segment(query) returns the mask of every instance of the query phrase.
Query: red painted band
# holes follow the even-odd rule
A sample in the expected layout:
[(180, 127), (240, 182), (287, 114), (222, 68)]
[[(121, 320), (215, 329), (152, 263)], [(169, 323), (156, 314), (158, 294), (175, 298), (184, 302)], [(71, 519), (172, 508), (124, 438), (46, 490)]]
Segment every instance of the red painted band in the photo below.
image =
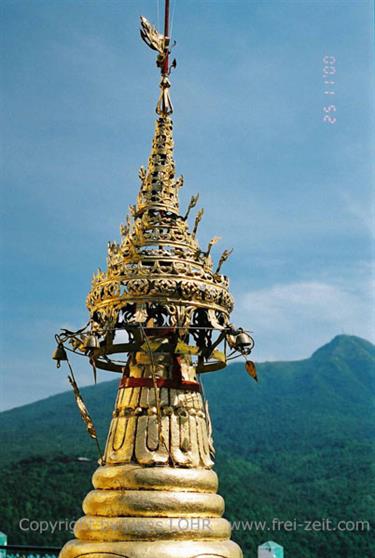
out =
[[(172, 379), (164, 378), (156, 378), (156, 384), (158, 388), (163, 387), (173, 389), (189, 391), (200, 392), (201, 390), (200, 384), (197, 382), (185, 380), (177, 381)], [(152, 378), (140, 378), (130, 377), (124, 376), (121, 380), (119, 388), (130, 388), (141, 387), (154, 388), (154, 382)]]

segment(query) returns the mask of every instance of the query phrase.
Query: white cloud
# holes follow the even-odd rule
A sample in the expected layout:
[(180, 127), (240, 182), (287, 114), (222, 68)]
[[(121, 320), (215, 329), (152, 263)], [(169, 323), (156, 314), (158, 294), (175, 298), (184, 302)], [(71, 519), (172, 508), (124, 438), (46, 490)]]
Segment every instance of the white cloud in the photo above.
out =
[(353, 290), (345, 286), (316, 281), (275, 284), (268, 288), (253, 291), (237, 298), (236, 323), (247, 324), (253, 330), (258, 349), (254, 355), (255, 360), (277, 360), (307, 358), (312, 352), (338, 334), (352, 334), (371, 339), (374, 335), (374, 318), (371, 306), (371, 292), (370, 285), (366, 283), (358, 284), (357, 289)]

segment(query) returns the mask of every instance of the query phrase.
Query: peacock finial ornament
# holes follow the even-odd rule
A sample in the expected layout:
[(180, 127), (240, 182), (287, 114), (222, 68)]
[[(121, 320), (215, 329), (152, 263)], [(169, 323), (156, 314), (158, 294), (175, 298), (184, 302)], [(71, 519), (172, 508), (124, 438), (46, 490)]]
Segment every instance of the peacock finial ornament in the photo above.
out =
[(137, 198), (120, 229), (121, 241), (108, 243), (106, 268), (94, 274), (86, 303), (89, 313), (89, 322), (77, 331), (63, 330), (55, 337), (58, 345), (53, 357), (58, 362), (67, 361), (70, 381), (82, 417), (92, 438), (97, 439), (95, 427), (80, 393), (68, 356), (68, 352), (87, 356), (96, 376), (97, 369), (118, 373), (121, 379), (104, 452), (100, 450), (99, 467), (93, 477), (94, 490), (87, 495), (83, 504), (85, 515), (75, 525), (75, 538), (63, 547), (60, 558), (100, 557), (105, 558), (196, 558), (214, 556), (221, 558), (242, 558), (242, 551), (230, 538), (230, 525), (222, 516), (224, 509), (223, 499), (217, 493), (217, 476), (214, 470), (214, 449), (209, 411), (200, 378), (202, 374), (223, 369), (229, 361), (237, 356), (245, 357), (247, 373), (256, 380), (255, 366), (248, 358), (254, 343), (250, 333), (231, 324), (230, 317), (234, 302), (229, 290), (229, 279), (220, 272), (232, 250), (225, 250), (214, 267), (212, 251), (220, 237), (214, 236), (205, 249), (201, 249), (197, 238), (198, 226), (204, 214), (200, 208), (190, 229), (189, 215), (198, 203), (198, 195), (193, 195), (187, 209), (181, 213), (178, 193), (185, 180), (175, 172), (172, 114), (173, 109), (169, 94), (170, 65), (169, 4), (166, 0), (164, 35), (145, 19), (141, 17), (141, 36), (148, 46), (158, 53), (157, 64), (161, 71), (161, 92), (157, 106), (158, 115), (148, 164), (139, 171), (140, 186)]

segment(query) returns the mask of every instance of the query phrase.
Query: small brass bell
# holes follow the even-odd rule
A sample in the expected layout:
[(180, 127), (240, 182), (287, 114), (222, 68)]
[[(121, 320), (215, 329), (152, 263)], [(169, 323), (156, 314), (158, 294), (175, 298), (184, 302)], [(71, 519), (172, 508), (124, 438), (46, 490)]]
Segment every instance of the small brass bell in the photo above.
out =
[(86, 349), (95, 349), (100, 348), (100, 346), (99, 339), (94, 335), (88, 335), (85, 340), (84, 344)]
[(232, 334), (228, 334), (226, 337), (228, 343), (231, 348), (234, 349), (236, 346), (236, 336)]
[(60, 361), (66, 361), (68, 360), (66, 351), (62, 343), (59, 343), (52, 355), (52, 359), (57, 361), (57, 368), (60, 368)]

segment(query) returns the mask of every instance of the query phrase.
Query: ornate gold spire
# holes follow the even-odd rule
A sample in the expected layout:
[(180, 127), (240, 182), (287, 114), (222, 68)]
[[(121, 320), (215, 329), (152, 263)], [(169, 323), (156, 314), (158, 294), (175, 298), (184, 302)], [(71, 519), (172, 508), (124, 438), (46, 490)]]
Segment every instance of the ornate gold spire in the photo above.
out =
[(64, 343), (69, 342), (73, 351), (87, 354), (93, 367), (121, 373), (121, 379), (105, 450), (93, 479), (94, 490), (88, 494), (83, 503), (84, 517), (77, 522), (75, 530), (76, 539), (66, 544), (60, 558), (112, 558), (116, 555), (127, 558), (242, 558), (242, 551), (230, 538), (230, 525), (222, 516), (224, 509), (223, 499), (217, 493), (217, 477), (213, 470), (214, 451), (208, 405), (203, 396), (198, 374), (224, 368), (228, 357), (236, 353), (249, 355), (253, 344), (251, 337), (241, 329), (234, 328), (229, 321), (233, 303), (226, 276), (220, 274), (221, 267), (232, 252), (225, 249), (214, 271), (210, 250), (219, 238), (215, 236), (202, 251), (195, 236), (204, 211), (198, 211), (191, 231), (188, 222), (189, 213), (197, 204), (199, 196), (193, 196), (185, 214), (180, 213), (178, 193), (183, 184), (183, 177), (176, 178), (173, 150), (169, 72), (168, 1), (166, 1), (165, 34), (160, 34), (145, 18), (141, 18), (141, 35), (145, 42), (158, 52), (157, 64), (161, 69), (161, 93), (157, 107), (158, 118), (147, 168), (140, 167), (140, 188), (136, 204), (131, 206), (125, 224), (121, 225), (121, 242), (109, 242), (106, 272), (99, 270), (94, 276), (87, 302), (90, 318), (88, 325), (76, 332), (64, 330), (57, 338), (56, 360), (67, 360)]
[(139, 172), (139, 177), (141, 181), (141, 187), (138, 196), (135, 214), (136, 218), (144, 214), (143, 213), (152, 211), (164, 211), (171, 212), (175, 218), (179, 215), (179, 190), (183, 184), (183, 177), (175, 178), (175, 164), (173, 156), (173, 127), (172, 120), (168, 117), (164, 116), (159, 118), (156, 123), (155, 132), (147, 170), (142, 167)]
[[(184, 328), (197, 326), (221, 330), (228, 326), (233, 300), (228, 291), (228, 279), (217, 271), (213, 272), (210, 251), (217, 238), (213, 238), (206, 250), (201, 250), (196, 238), (197, 226), (203, 213), (198, 213), (193, 231), (189, 231), (188, 220), (180, 214), (178, 192), (183, 183), (183, 177), (175, 178), (175, 165), (173, 156), (172, 121), (168, 115), (157, 119), (151, 154), (147, 169), (141, 168), (139, 174), (141, 184), (136, 205), (131, 207), (125, 225), (121, 226), (122, 239), (120, 243), (111, 242), (108, 247), (107, 272), (99, 271), (93, 278), (92, 287), (87, 299), (87, 305), (90, 312), (93, 332), (106, 337), (105, 350), (112, 342), (109, 330), (118, 327), (120, 322), (124, 324), (134, 321), (147, 325), (152, 319), (157, 326)], [(101, 365), (100, 356), (103, 351), (99, 347), (91, 357)], [(221, 264), (228, 255), (227, 251), (222, 255)], [(197, 202), (197, 198), (193, 197), (191, 205)], [(198, 335), (203, 341), (203, 331)], [(182, 331), (182, 337), (186, 337), (186, 332)]]

